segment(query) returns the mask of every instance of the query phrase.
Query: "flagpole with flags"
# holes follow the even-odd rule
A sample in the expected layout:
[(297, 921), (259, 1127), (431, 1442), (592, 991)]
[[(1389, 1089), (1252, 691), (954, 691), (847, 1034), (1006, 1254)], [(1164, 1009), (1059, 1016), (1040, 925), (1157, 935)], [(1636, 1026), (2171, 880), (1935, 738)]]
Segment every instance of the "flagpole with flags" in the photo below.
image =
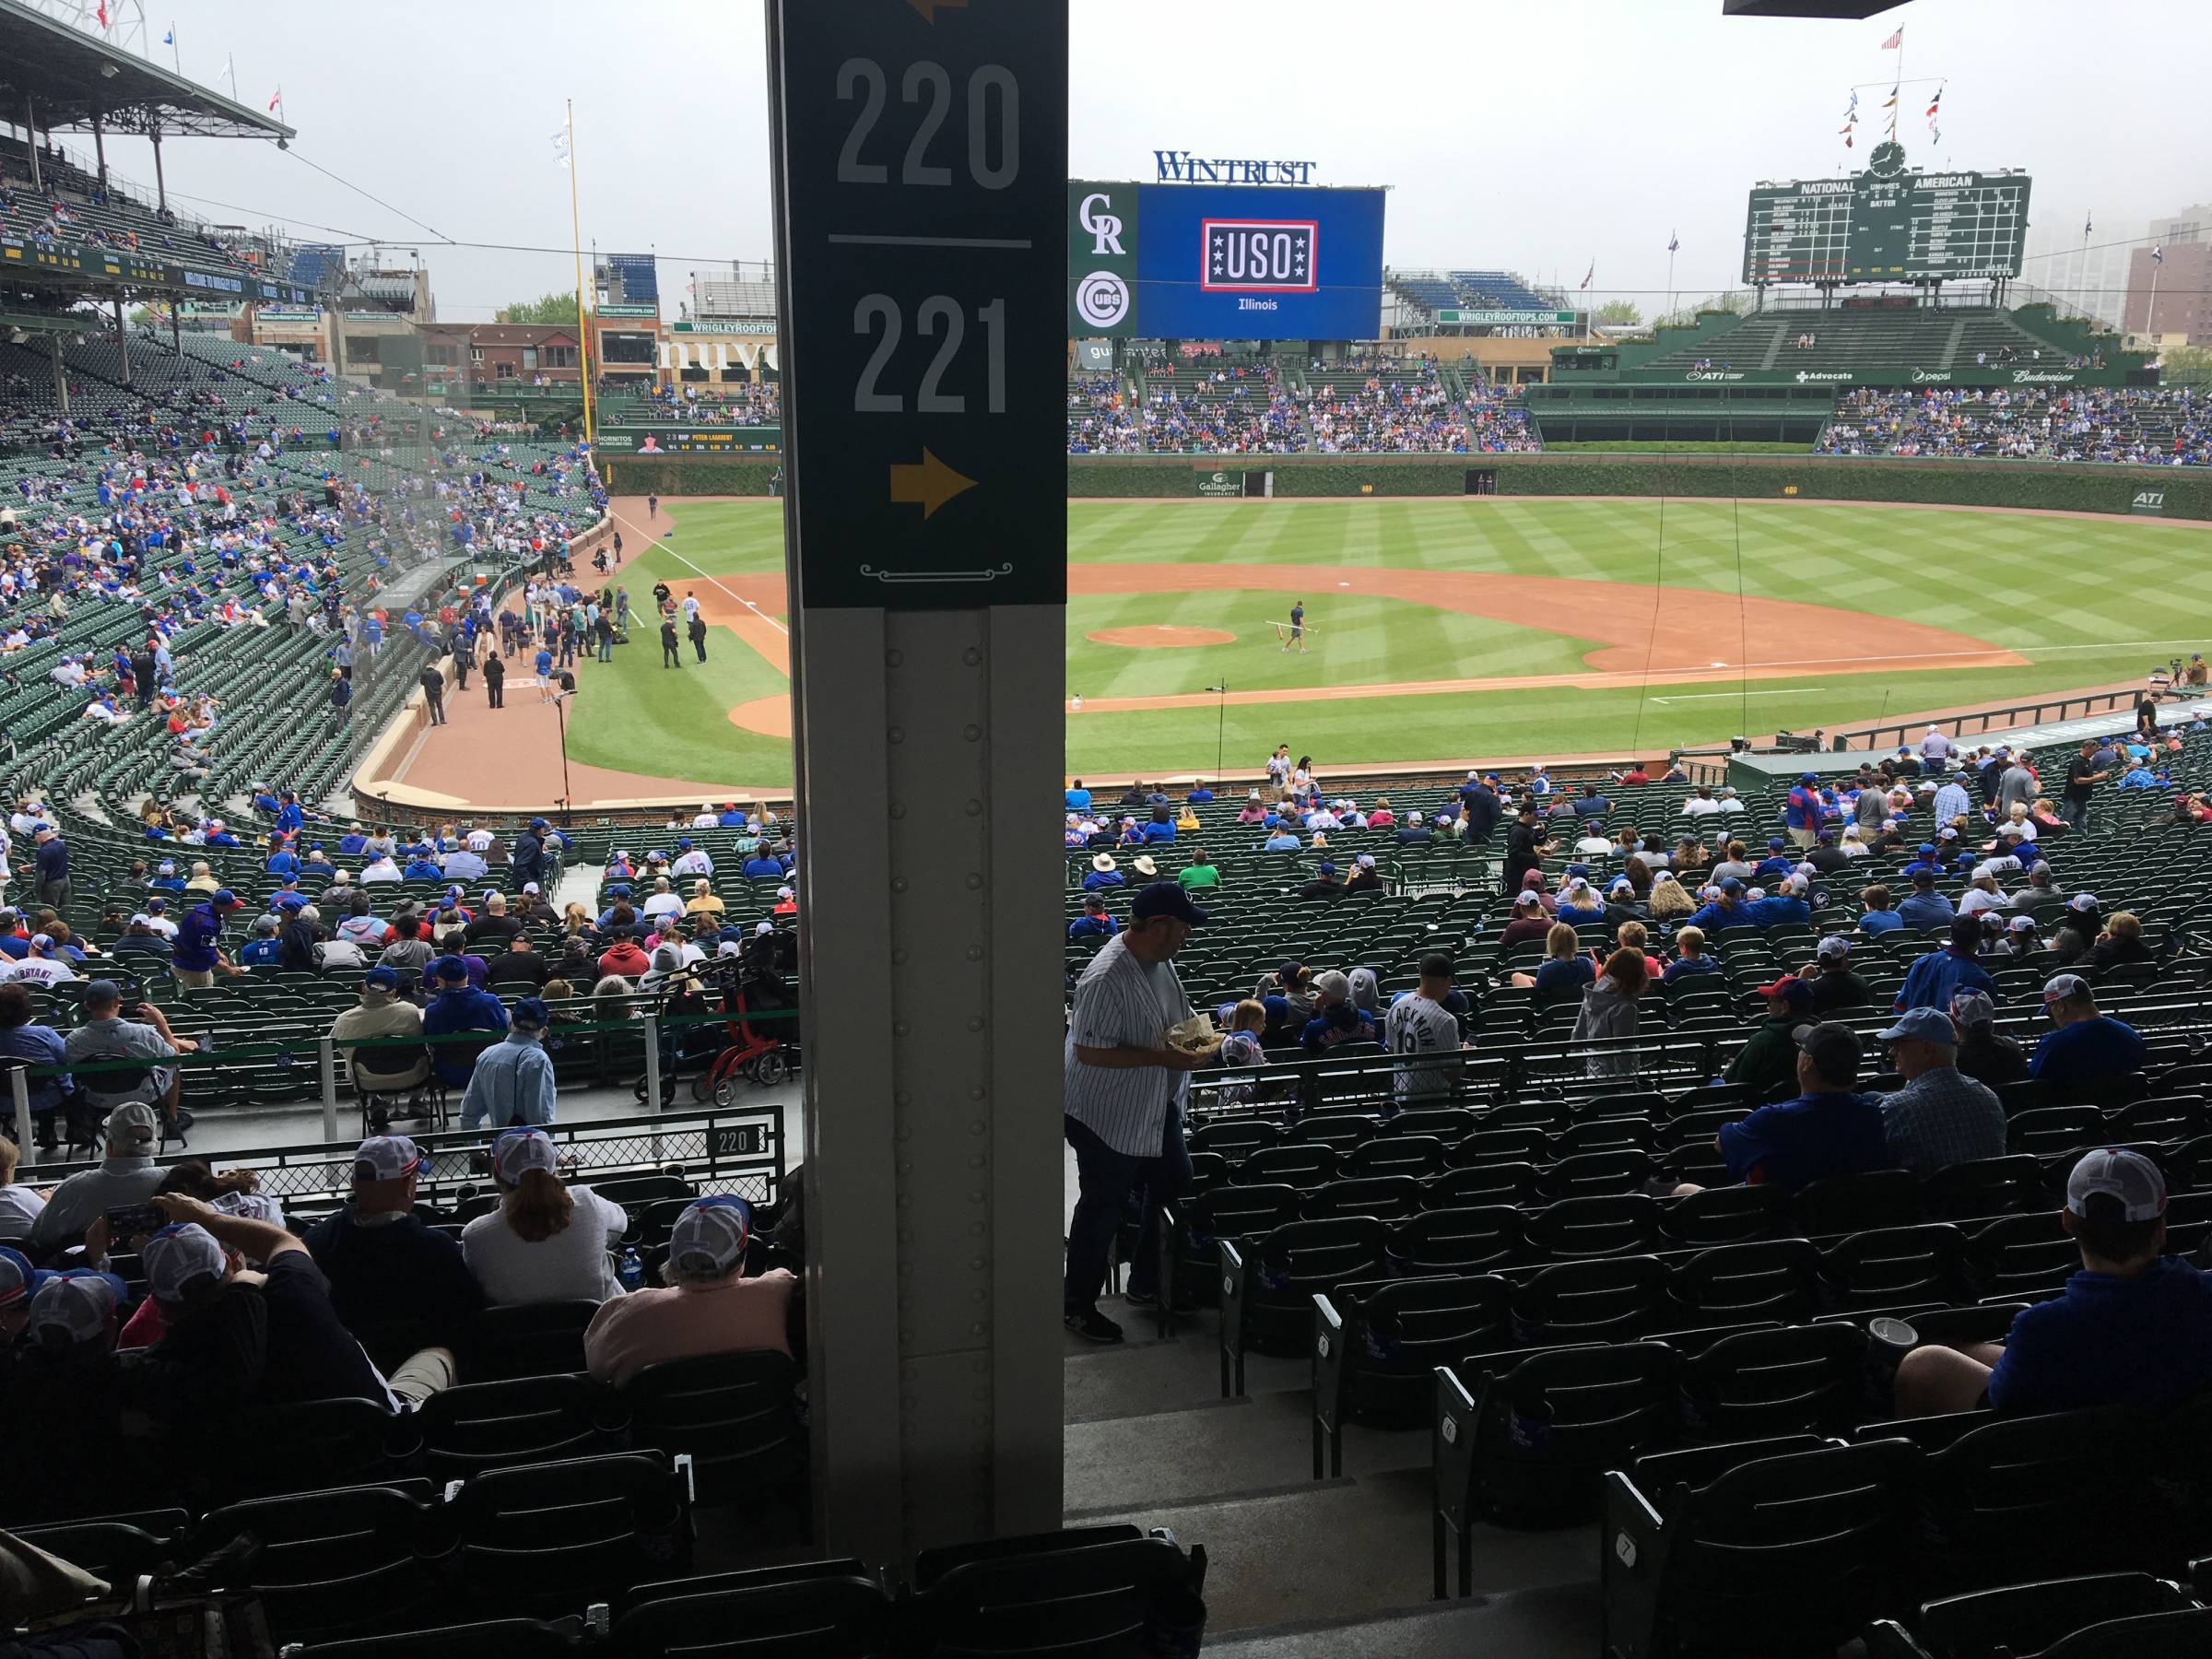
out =
[(237, 88), (234, 65), (234, 57), (227, 53), (225, 66), (220, 78), (229, 81), (233, 100), (237, 99)]
[(1678, 237), (1675, 230), (1670, 229), (1670, 239), (1667, 247), (1669, 261), (1667, 283), (1668, 296), (1667, 311), (1669, 315), (1673, 313), (1676, 304), (1675, 283), (1675, 262), (1678, 245)]
[(171, 46), (174, 65), (177, 73), (181, 76), (181, 48), (177, 41), (175, 23), (172, 21), (164, 38), (164, 43)]
[(2151, 252), (2152, 273), (2144, 334), (2150, 338), (2154, 350), (2159, 335), (2156, 326), (2156, 301), (2159, 272), (2162, 265), (2162, 244), (2155, 245)]
[(585, 445), (595, 453), (592, 386), (592, 356), (585, 315), (577, 171), (573, 149), (573, 99), (567, 100), (563, 133), (565, 143), (560, 162), (571, 175), (572, 249), (575, 258), (577, 313), (579, 335), (578, 357)]
[(2079, 264), (2080, 286), (2077, 293), (2078, 314), (2086, 317), (2089, 315), (2087, 299), (2089, 282), (2087, 259), (2093, 225), (2093, 209), (2086, 209), (2082, 240), (2082, 253)]

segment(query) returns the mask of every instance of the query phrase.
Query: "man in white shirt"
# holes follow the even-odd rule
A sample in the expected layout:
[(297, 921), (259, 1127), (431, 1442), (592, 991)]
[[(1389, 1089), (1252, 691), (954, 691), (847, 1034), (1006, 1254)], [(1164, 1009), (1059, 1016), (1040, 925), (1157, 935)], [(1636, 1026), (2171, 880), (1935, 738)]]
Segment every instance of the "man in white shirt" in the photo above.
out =
[(1182, 1129), (1189, 1072), (1215, 1063), (1219, 1048), (1180, 1048), (1166, 1041), (1167, 1031), (1191, 1017), (1191, 1005), (1171, 962), (1193, 929), (1207, 919), (1178, 884), (1162, 881), (1139, 888), (1131, 904), (1131, 923), (1093, 958), (1077, 984), (1064, 1056), (1064, 1132), (1077, 1157), (1079, 1194), (1068, 1227), (1063, 1318), (1067, 1329), (1091, 1342), (1119, 1343), (1122, 1328), (1097, 1310), (1110, 1249), (1135, 1186), (1147, 1189), (1140, 1236), (1131, 1262), (1128, 1298), (1139, 1306), (1158, 1299), (1156, 1222), (1159, 1203), (1188, 1182), (1191, 1165)]
[(671, 875), (679, 877), (711, 877), (714, 872), (712, 857), (704, 850), (695, 848), (687, 837), (677, 841), (678, 854), (671, 866)]
[(29, 942), (29, 953), (21, 959), (0, 965), (0, 981), (52, 984), (74, 981), (77, 978), (69, 963), (56, 957), (54, 941), (50, 935), (42, 933), (32, 936)]
[(646, 916), (656, 917), (680, 912), (683, 908), (683, 900), (672, 891), (668, 877), (656, 877), (654, 890), (644, 901), (641, 910)]
[(1712, 788), (1701, 785), (1697, 787), (1692, 796), (1685, 801), (1680, 807), (1680, 814), (1695, 818), (1718, 813), (1723, 809), (1720, 805), (1713, 797)]
[(690, 820), (690, 828), (710, 829), (717, 827), (719, 820), (719, 813), (711, 802), (702, 804), (702, 809)]

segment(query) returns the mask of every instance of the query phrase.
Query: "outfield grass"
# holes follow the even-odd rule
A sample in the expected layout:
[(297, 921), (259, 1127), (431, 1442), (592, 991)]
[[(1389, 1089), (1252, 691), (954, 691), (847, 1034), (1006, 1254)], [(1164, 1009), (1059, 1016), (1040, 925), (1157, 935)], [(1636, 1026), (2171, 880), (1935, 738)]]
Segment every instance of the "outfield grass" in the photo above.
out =
[[(2153, 661), (2212, 639), (2212, 526), (1937, 509), (1702, 500), (1492, 500), (1070, 503), (1069, 554), (1076, 563), (1253, 563), (1313, 567), (1313, 650), (1303, 658), (1280, 652), (1272, 624), (1288, 602), (1277, 592), (1077, 595), (1068, 608), (1068, 687), (1087, 698), (1367, 683), (1575, 671), (1588, 641), (1357, 592), (1364, 569), (1472, 571), (1692, 588), (1818, 603), (1866, 616), (1849, 640), (1808, 639), (1806, 655), (1878, 653), (1886, 615), (1948, 629), (2021, 653), (2029, 666), (1655, 687), (1371, 698), (1076, 715), (1068, 721), (1067, 768), (1101, 774), (1213, 771), (1218, 739), (1230, 767), (1247, 771), (1279, 741), (1328, 764), (1658, 748), (1787, 727), (1832, 729), (1935, 707), (2011, 700), (2141, 677)], [(723, 711), (781, 687), (782, 678), (731, 636), (718, 631), (706, 672), (659, 670), (657, 646), (641, 635), (604, 698), (588, 682), (571, 728), (578, 758), (634, 771), (772, 783), (789, 779), (787, 746), (732, 727)], [(773, 502), (685, 504), (663, 505), (680, 527), (675, 544), (623, 566), (634, 597), (666, 577), (774, 571), (782, 565), (781, 507)], [(1088, 640), (1100, 629), (1158, 623), (1224, 629), (1234, 644), (1140, 653)]]
[(665, 580), (679, 593), (701, 574), (751, 573), (782, 568), (783, 530), (778, 504), (663, 502), (660, 528), (678, 527), (661, 547), (644, 548), (626, 535), (628, 556), (612, 579), (629, 592), (634, 616), (628, 646), (618, 646), (613, 673), (586, 663), (567, 724), (571, 758), (590, 764), (670, 779), (787, 786), (792, 776), (790, 743), (742, 730), (727, 719), (732, 707), (788, 689), (787, 678), (726, 629), (710, 629), (709, 662), (699, 665), (688, 641), (683, 645), (684, 670), (663, 668), (651, 593), (656, 581)]

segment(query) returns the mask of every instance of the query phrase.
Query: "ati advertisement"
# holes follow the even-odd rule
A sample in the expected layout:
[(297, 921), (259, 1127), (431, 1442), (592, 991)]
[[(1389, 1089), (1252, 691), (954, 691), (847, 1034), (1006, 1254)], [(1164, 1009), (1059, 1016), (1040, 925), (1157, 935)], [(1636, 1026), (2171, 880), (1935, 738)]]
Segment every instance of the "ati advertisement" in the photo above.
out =
[(1380, 335), (1383, 193), (1379, 190), (1193, 186), (1078, 182), (1069, 185), (1069, 332), (1077, 336), (1326, 340), (1370, 340)]

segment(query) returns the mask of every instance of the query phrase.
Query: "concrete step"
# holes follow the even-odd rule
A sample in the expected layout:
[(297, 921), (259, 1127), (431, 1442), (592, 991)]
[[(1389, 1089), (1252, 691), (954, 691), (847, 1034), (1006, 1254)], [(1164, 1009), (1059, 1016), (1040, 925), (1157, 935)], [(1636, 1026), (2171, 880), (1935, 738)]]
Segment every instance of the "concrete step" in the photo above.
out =
[[(1310, 1394), (1303, 1392), (1255, 1392), (1247, 1398), (1068, 1423), (1065, 1440), (1065, 1506), (1069, 1516), (1120, 1516), (1140, 1506), (1187, 1505), (1284, 1490), (1298, 1492), (1311, 1486)], [(1428, 1431), (1418, 1429), (1396, 1432), (1365, 1431), (1346, 1440), (1345, 1475), (1355, 1479), (1389, 1471), (1412, 1470), (1426, 1480), (1430, 1453)]]
[(1469, 1654), (1499, 1655), (1499, 1659), (1588, 1659), (1598, 1651), (1603, 1619), (1595, 1583), (1557, 1585), (1427, 1606), (1396, 1613), (1276, 1625), (1218, 1637), (1211, 1620), (1205, 1653), (1238, 1659), (1461, 1659)]
[[(1220, 1401), (1218, 1315), (1207, 1311), (1180, 1318), (1177, 1336), (1163, 1342), (1153, 1336), (1151, 1320), (1124, 1319), (1125, 1342), (1103, 1348), (1066, 1335), (1064, 1400), (1065, 1419), (1071, 1424), (1121, 1416), (1139, 1416), (1168, 1409), (1210, 1406)], [(1310, 1399), (1311, 1362), (1303, 1357), (1284, 1359), (1253, 1355), (1246, 1359), (1247, 1393), (1303, 1391)], [(1109, 1305), (1110, 1315), (1123, 1319), (1123, 1309)]]
[[(1128, 1507), (1123, 1514), (1142, 1527), (1168, 1526), (1183, 1546), (1204, 1545), (1207, 1550), (1208, 1651), (1223, 1633), (1430, 1612), (1445, 1605), (1431, 1602), (1428, 1470), (1420, 1468), (1389, 1471), (1214, 1502)], [(1539, 1587), (1574, 1587), (1595, 1602), (1598, 1543), (1594, 1524), (1555, 1532), (1514, 1532), (1485, 1527), (1476, 1537), (1474, 1592), (1487, 1596)], [(1577, 1659), (1595, 1652), (1594, 1641), (1573, 1651)], [(1517, 1647), (1486, 1650), (1519, 1653)]]

